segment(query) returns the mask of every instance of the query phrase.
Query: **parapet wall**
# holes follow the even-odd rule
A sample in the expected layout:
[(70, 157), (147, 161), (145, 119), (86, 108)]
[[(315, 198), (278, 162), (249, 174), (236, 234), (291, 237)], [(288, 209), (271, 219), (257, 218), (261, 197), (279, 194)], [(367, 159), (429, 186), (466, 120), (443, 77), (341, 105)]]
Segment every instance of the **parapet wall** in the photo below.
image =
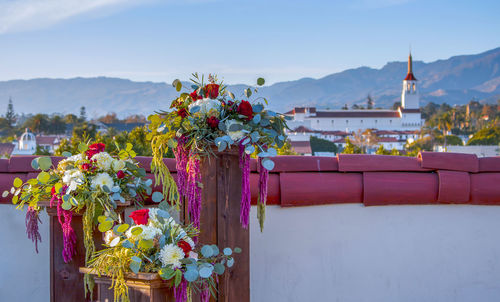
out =
[[(268, 205), (280, 205), (284, 207), (344, 203), (362, 203), (367, 206), (406, 204), (448, 204), (500, 205), (500, 157), (490, 157), (478, 158), (473, 154), (423, 152), (417, 157), (409, 157), (378, 155), (341, 154), (335, 157), (278, 156), (275, 160), (276, 165), (269, 178)], [(14, 178), (19, 177), (24, 180), (36, 176), (37, 172), (29, 165), (35, 156), (21, 156), (0, 160), (0, 191), (10, 189)], [(257, 200), (258, 180), (257, 165), (255, 159), (251, 164), (252, 173), (251, 178), (252, 200), (254, 205)], [(150, 165), (151, 159), (147, 157), (136, 157), (152, 179)], [(175, 178), (175, 159), (164, 159)], [(0, 203), (9, 203), (8, 199), (0, 197)], [(62, 158), (52, 157), (53, 163), (57, 163)]]

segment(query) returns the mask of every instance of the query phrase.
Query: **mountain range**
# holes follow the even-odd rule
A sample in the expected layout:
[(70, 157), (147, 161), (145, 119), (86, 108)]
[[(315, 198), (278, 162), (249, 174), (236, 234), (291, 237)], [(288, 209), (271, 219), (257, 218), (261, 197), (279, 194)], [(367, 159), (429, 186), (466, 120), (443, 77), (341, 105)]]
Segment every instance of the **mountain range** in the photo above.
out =
[[(132, 114), (148, 114), (160, 109), (168, 109), (170, 102), (177, 94), (174, 88), (168, 83), (140, 82), (117, 78), (98, 77), (94, 78), (52, 79), (45, 78), (39, 79), (0, 81), (0, 99), (5, 105), (11, 96), (17, 112), (30, 113), (78, 113), (81, 106), (85, 106), (90, 116), (102, 115), (109, 112), (116, 112), (120, 117)], [(368, 95), (374, 99), (376, 107), (388, 108), (400, 99), (402, 81), (407, 72), (407, 61), (388, 63), (380, 69), (361, 67), (331, 74), (320, 79), (304, 78), (294, 81), (280, 82), (260, 88), (258, 95), (267, 98), (272, 109), (282, 112), (288, 111), (295, 106), (316, 106), (321, 108), (340, 109), (343, 105), (364, 104)], [(500, 47), (479, 54), (455, 56), (447, 59), (426, 63), (419, 61), (413, 61), (413, 70), (418, 82), (422, 106), (429, 102), (455, 104), (464, 104), (473, 99), (486, 102), (495, 102), (500, 99)], [(228, 87), (238, 98), (246, 85), (232, 85)]]

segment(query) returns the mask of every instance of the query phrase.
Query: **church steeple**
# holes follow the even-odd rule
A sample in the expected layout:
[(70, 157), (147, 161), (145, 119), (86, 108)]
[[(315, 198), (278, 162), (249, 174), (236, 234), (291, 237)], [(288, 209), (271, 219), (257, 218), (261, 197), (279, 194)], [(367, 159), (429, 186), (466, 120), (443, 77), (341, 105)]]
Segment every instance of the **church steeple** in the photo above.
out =
[(412, 59), (411, 52), (409, 53), (408, 62), (408, 71), (407, 75), (404, 80), (407, 81), (417, 81), (417, 80), (413, 74), (412, 69)]
[(413, 74), (412, 57), (410, 51), (408, 58), (408, 72), (406, 76), (403, 81), (402, 99), (401, 101), (403, 109), (419, 109), (419, 99), (417, 90), (417, 86), (416, 84), (417, 80)]

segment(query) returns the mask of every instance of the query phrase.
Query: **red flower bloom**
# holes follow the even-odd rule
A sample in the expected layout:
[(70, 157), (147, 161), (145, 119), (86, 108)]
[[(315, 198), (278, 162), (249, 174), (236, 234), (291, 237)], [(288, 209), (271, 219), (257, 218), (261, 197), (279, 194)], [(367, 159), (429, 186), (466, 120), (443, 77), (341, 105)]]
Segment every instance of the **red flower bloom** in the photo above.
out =
[(56, 193), (55, 187), (54, 185), (51, 189), (51, 195), (55, 195)]
[(96, 154), (104, 151), (105, 149), (105, 144), (101, 143), (96, 143), (89, 146), (87, 152), (86, 150), (86, 154), (89, 159), (93, 157), (92, 156)]
[(188, 114), (187, 110), (184, 108), (182, 108), (177, 111), (178, 116), (182, 116), (180, 117), (185, 118)]
[(219, 119), (215, 118), (217, 117), (212, 116), (208, 118), (207, 117), (207, 121), (206, 119), (208, 125), (210, 126), (208, 127), (214, 128), (214, 129), (218, 127), (219, 123)]
[(180, 240), (177, 245), (183, 250), (186, 258), (189, 256), (189, 253), (192, 249), (191, 245), (187, 242), (183, 240)]
[(217, 84), (207, 84), (205, 87), (207, 94), (209, 98), (214, 99), (218, 97), (219, 93), (219, 85)]
[(89, 163), (85, 163), (81, 165), (81, 169), (84, 171), (89, 171), (92, 167), (93, 166)]
[(134, 211), (128, 216), (134, 220), (135, 224), (140, 225), (144, 225), (148, 223), (149, 217), (149, 209), (142, 209)]
[(242, 100), (237, 109), (237, 112), (241, 115), (247, 116), (247, 120), (251, 120), (253, 116), (253, 111), (252, 106), (248, 101)]
[(195, 101), (203, 98), (201, 97), (203, 96), (198, 96), (196, 90), (194, 91), (191, 93), (190, 92), (190, 96), (194, 102)]
[(126, 175), (122, 170), (119, 170), (116, 174), (117, 178), (120, 179), (124, 178)]

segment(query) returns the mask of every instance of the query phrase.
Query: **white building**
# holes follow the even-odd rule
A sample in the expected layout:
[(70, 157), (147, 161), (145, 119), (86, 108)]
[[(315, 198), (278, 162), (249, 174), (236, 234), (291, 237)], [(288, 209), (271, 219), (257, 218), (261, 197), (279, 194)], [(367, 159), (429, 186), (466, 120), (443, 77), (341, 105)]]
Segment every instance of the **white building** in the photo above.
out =
[(419, 130), (423, 124), (419, 104), (419, 98), (417, 86), (417, 80), (413, 74), (412, 69), (412, 58), (410, 53), (408, 59), (408, 72), (403, 81), (403, 86), (401, 98), (401, 102), (402, 106), (396, 110), (380, 110), (376, 109), (358, 110), (319, 110), (314, 107), (297, 107), (286, 113), (294, 119), (288, 122), (290, 129), (292, 129), (302, 126), (312, 130), (327, 131), (336, 131), (355, 132), (359, 130), (369, 129), (388, 130), (411, 130), (409, 131)]
[(28, 129), (27, 128), (21, 136), (18, 141), (13, 142), (14, 148), (12, 151), (12, 155), (31, 155), (36, 153), (37, 147), (52, 154), (57, 148), (62, 138), (61, 136), (51, 136), (35, 135)]

